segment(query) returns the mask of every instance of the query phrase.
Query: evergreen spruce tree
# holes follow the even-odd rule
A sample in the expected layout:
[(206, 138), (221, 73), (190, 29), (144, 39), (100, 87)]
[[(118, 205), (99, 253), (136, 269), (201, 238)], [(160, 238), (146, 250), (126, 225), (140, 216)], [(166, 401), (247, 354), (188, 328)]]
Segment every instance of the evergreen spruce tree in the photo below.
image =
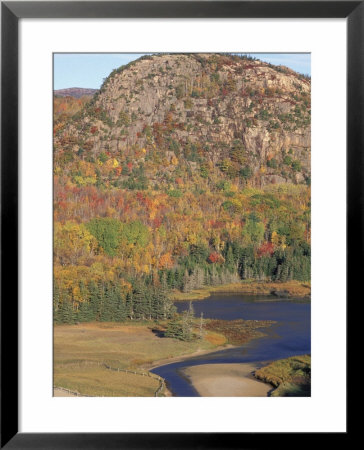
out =
[(183, 340), (187, 341), (192, 340), (193, 336), (193, 332), (192, 330), (193, 326), (194, 314), (194, 310), (192, 302), (190, 302), (189, 305), (189, 309), (187, 310), (183, 313), (182, 322), (182, 332)]
[(157, 320), (163, 317), (163, 289), (161, 289), (155, 288), (157, 289), (154, 289), (150, 296), (151, 304), (150, 317)]
[(92, 321), (92, 313), (91, 309), (90, 304), (88, 301), (84, 301), (80, 303), (78, 314), (78, 320), (81, 322), (88, 322)]
[(104, 312), (105, 294), (105, 287), (103, 282), (99, 282), (98, 285), (98, 306), (96, 316), (96, 320), (98, 320), (102, 321), (103, 316)]
[(227, 251), (225, 257), (225, 266), (228, 270), (229, 272), (233, 273), (237, 270), (236, 266), (233, 253), (232, 246), (230, 245), (228, 245)]
[(173, 289), (176, 287), (175, 272), (174, 270), (169, 270), (168, 272), (167, 279), (167, 283), (170, 288)]
[(133, 294), (132, 292), (128, 292), (126, 296), (126, 305), (125, 303), (126, 316), (131, 320), (133, 320), (135, 318), (134, 311), (134, 307)]
[(189, 292), (193, 289), (192, 276), (191, 277), (186, 267), (185, 272), (183, 278), (182, 284), (182, 288), (183, 292)]
[(124, 322), (127, 318), (127, 314), (125, 302), (121, 295), (118, 296), (118, 301), (116, 310), (115, 321), (120, 322)]
[(111, 283), (107, 283), (104, 287), (103, 296), (103, 307), (100, 313), (100, 321), (107, 322), (113, 321), (116, 313), (116, 305), (114, 295), (114, 289), (112, 284)]
[(119, 302), (119, 298), (120, 294), (118, 289), (115, 285), (113, 282), (109, 293), (109, 304), (111, 319), (112, 321), (116, 321), (116, 318), (118, 310)]
[(179, 289), (182, 290), (183, 290), (183, 281), (185, 270), (184, 272), (183, 268), (179, 268), (181, 269), (176, 269), (174, 273), (175, 285), (174, 287)]
[(211, 285), (215, 286), (220, 284), (220, 278), (215, 265), (213, 265), (212, 268), (210, 279), (210, 281)]
[(133, 288), (133, 304), (134, 314), (136, 319), (146, 320), (149, 316), (149, 302), (148, 293), (144, 286), (140, 282), (136, 282)]
[(194, 273), (195, 279), (195, 288), (200, 288), (204, 286), (205, 284), (205, 272), (203, 268), (199, 267), (198, 266), (195, 270), (195, 275)]
[(167, 276), (166, 272), (163, 272), (161, 279), (161, 286), (163, 290), (167, 290), (168, 288)]
[(75, 314), (72, 303), (71, 302), (66, 300), (62, 302), (61, 312), (60, 313), (60, 317), (61, 323), (70, 324), (71, 324), (75, 323), (76, 319)]
[(100, 292), (98, 288), (98, 285), (93, 281), (92, 281), (88, 284), (89, 298), (90, 298), (89, 305), (89, 312), (88, 310), (89, 321), (93, 321), (97, 320), (97, 313), (99, 309), (100, 297)]
[(165, 330), (165, 337), (168, 337), (176, 339), (183, 340), (183, 332), (182, 323), (180, 317), (176, 314), (169, 323), (168, 321), (166, 332)]
[(176, 308), (173, 303), (168, 294), (169, 293), (162, 293), (163, 314), (163, 319), (167, 319), (173, 316), (174, 313), (175, 315), (176, 309)]
[(183, 316), (175, 314), (170, 322), (168, 323), (166, 333), (165, 331), (165, 336), (185, 341), (189, 341), (193, 339), (194, 310), (193, 307), (192, 302), (190, 302), (189, 309), (183, 312), (182, 315)]
[(204, 322), (203, 317), (203, 313), (202, 311), (200, 316), (199, 333), (199, 338), (202, 339), (203, 337)]
[(57, 284), (55, 283), (54, 282), (53, 299), (53, 319), (55, 323), (62, 323), (61, 320), (61, 309), (60, 294), (60, 290)]

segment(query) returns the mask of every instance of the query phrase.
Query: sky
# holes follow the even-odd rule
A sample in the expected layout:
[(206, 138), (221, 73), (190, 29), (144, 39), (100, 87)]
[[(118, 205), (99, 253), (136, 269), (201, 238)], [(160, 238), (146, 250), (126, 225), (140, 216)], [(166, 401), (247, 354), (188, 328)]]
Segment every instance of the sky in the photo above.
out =
[[(54, 55), (54, 89), (59, 89), (75, 87), (90, 88), (99, 89), (104, 79), (110, 74), (112, 70), (140, 57), (143, 54), (114, 54), (110, 53), (96, 54), (63, 54), (59, 53)], [(296, 71), (307, 75), (311, 75), (310, 53), (287, 53), (283, 54), (273, 53), (249, 53), (249, 55), (270, 63), (278, 65), (284, 65)]]

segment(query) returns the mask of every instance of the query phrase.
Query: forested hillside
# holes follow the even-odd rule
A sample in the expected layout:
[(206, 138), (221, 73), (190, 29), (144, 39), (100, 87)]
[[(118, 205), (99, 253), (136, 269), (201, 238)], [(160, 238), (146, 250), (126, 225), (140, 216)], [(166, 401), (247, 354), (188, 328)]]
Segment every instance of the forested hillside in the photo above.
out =
[(54, 92), (53, 107), (53, 121), (54, 119), (53, 128), (55, 133), (66, 125), (72, 116), (73, 116), (83, 108), (85, 104), (91, 100), (92, 95), (85, 95), (80, 97), (66, 96), (59, 96), (57, 91)]
[[(91, 100), (55, 99), (57, 103), (66, 102), (65, 112), (60, 119), (60, 109), (55, 107), (54, 148), (54, 267), (55, 289), (54, 302), (55, 320), (59, 322), (167, 318), (174, 312), (168, 295), (172, 288), (186, 292), (204, 285), (227, 284), (245, 279), (284, 281), (293, 279), (306, 281), (310, 279), (310, 79), (285, 68), (240, 56), (213, 54), (164, 54), (145, 57), (113, 71)], [(76, 105), (75, 115), (65, 114)]]

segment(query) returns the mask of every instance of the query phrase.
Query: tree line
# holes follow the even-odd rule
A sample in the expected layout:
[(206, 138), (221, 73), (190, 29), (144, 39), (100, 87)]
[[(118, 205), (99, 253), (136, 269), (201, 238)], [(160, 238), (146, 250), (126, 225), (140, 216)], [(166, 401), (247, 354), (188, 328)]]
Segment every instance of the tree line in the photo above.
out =
[(175, 309), (170, 298), (170, 290), (175, 289), (186, 292), (206, 286), (223, 285), (247, 279), (266, 281), (310, 280), (310, 246), (302, 241), (299, 245), (275, 250), (268, 246), (264, 254), (258, 255), (253, 246), (245, 247), (233, 242), (227, 244), (219, 259), (205, 246), (193, 246), (188, 256), (180, 259), (178, 266), (171, 269), (160, 270), (156, 275), (152, 274), (136, 278), (129, 277), (128, 283), (123, 280), (106, 280), (101, 277), (90, 281), (74, 280), (70, 284), (59, 282), (56, 278), (54, 284), (54, 322), (59, 323), (68, 323), (98, 321), (154, 320), (169, 319), (174, 316)]
[(260, 281), (279, 281), (283, 282), (291, 280), (309, 281), (311, 276), (311, 255), (310, 246), (304, 242), (284, 249), (268, 246), (264, 254), (259, 254), (253, 246), (243, 247), (235, 242), (227, 244), (221, 256), (222, 261), (218, 264), (210, 262), (209, 249), (203, 246), (194, 248), (191, 254), (182, 260), (179, 268), (160, 270), (160, 277), (170, 289), (177, 289), (186, 292), (206, 286), (211, 286), (235, 283), (248, 279)]
[(97, 321), (104, 322), (123, 322), (129, 320), (153, 320), (168, 319), (172, 317), (176, 310), (165, 289), (161, 286), (157, 287), (153, 286), (146, 280), (135, 281), (130, 289), (122, 289), (118, 283), (110, 281), (91, 281), (88, 283), (79, 282), (79, 287), (82, 297), (81, 303), (75, 299), (72, 289), (64, 289), (55, 281), (54, 286), (53, 305), (54, 323), (71, 323)]

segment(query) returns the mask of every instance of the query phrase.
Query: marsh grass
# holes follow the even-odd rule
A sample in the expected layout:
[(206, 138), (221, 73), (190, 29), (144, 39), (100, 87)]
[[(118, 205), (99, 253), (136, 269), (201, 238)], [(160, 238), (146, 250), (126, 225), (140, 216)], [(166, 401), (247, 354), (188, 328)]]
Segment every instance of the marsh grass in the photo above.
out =
[(303, 355), (275, 361), (255, 372), (255, 376), (259, 379), (270, 384), (276, 388), (271, 394), (273, 396), (310, 396), (311, 388), (311, 355)]
[(224, 336), (229, 344), (236, 345), (241, 345), (247, 343), (252, 339), (264, 336), (264, 333), (258, 329), (273, 325), (274, 321), (265, 321), (245, 320), (239, 319), (237, 320), (209, 320), (206, 325), (206, 329)]
[(217, 286), (208, 286), (185, 293), (177, 291), (173, 292), (172, 297), (174, 301), (202, 300), (209, 297), (213, 293), (242, 293), (252, 295), (269, 295), (274, 291), (286, 291), (290, 297), (308, 297), (311, 293), (311, 287), (309, 282), (290, 281), (284, 282), (260, 282), (248, 280), (241, 281), (243, 282)]

